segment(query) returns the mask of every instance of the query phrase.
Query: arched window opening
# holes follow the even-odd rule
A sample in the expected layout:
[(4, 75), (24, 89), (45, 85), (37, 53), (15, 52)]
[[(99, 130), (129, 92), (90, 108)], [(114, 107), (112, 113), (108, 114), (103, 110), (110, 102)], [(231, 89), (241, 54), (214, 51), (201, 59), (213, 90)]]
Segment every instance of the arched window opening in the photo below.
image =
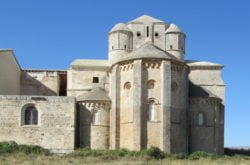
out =
[(200, 112), (199, 114), (198, 112), (197, 119), (197, 125), (199, 126), (203, 126), (204, 124), (204, 114)]
[(156, 105), (154, 100), (150, 100), (148, 104), (148, 120), (151, 121), (157, 121), (157, 118)]
[(38, 123), (38, 113), (37, 109), (33, 106), (30, 106), (26, 108), (25, 111), (24, 115), (25, 117), (24, 124), (27, 125), (37, 125)]
[(92, 119), (92, 124), (94, 125), (98, 125), (100, 122), (100, 112), (97, 110), (93, 110)]

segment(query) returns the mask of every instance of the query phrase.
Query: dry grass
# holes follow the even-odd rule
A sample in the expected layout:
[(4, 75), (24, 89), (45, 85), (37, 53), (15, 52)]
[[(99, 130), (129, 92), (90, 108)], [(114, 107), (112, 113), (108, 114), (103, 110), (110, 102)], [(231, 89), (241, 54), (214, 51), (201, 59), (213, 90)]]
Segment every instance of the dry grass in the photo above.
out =
[(183, 159), (181, 160), (168, 158), (159, 160), (143, 158), (131, 158), (125, 157), (114, 160), (109, 160), (103, 159), (99, 157), (94, 157), (90, 156), (86, 157), (62, 156), (53, 155), (49, 156), (41, 155), (28, 155), (21, 153), (16, 153), (14, 154), (1, 154), (0, 157), (0, 165), (56, 165), (63, 165), (74, 164), (72, 165), (86, 164), (103, 165), (107, 164), (107, 165), (111, 164), (112, 165), (116, 164), (127, 165), (140, 165), (149, 164), (156, 165), (160, 164), (169, 165), (225, 165), (250, 165), (250, 157), (237, 156), (231, 157), (225, 157), (214, 159), (214, 160), (210, 158), (202, 158), (197, 160), (193, 160)]

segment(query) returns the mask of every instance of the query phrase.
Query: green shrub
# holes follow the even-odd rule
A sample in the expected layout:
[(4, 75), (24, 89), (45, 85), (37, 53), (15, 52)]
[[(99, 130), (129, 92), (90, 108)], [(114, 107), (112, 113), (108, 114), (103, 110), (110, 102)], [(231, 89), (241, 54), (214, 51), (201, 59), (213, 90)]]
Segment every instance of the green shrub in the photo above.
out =
[(16, 142), (12, 141), (10, 142), (0, 142), (0, 153), (15, 153), (19, 152), (27, 154), (42, 154), (49, 155), (50, 153), (50, 151), (39, 146), (27, 145), (18, 145)]
[(148, 156), (149, 156), (153, 158), (160, 159), (166, 158), (165, 157), (165, 153), (158, 148), (156, 147), (151, 147), (150, 149), (146, 150), (147, 157)]
[(12, 141), (10, 142), (1, 142), (0, 145), (0, 153), (12, 153), (18, 151), (18, 146), (16, 142)]
[(201, 151), (195, 151), (197, 152), (193, 152), (193, 153), (189, 155), (188, 159), (192, 160), (196, 160), (201, 158), (205, 158), (209, 156), (210, 155), (205, 152)]

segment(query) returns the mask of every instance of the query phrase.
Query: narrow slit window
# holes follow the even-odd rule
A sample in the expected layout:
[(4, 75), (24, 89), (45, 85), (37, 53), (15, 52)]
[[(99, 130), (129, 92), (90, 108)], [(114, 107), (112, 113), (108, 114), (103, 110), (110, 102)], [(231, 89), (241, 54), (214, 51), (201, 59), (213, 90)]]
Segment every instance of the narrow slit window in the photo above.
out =
[(147, 37), (149, 37), (149, 27), (147, 25)]
[(174, 46), (170, 45), (170, 49), (173, 49), (173, 47)]
[(97, 77), (93, 77), (93, 83), (99, 83), (99, 78)]
[(126, 49), (126, 45), (124, 45), (124, 49)]

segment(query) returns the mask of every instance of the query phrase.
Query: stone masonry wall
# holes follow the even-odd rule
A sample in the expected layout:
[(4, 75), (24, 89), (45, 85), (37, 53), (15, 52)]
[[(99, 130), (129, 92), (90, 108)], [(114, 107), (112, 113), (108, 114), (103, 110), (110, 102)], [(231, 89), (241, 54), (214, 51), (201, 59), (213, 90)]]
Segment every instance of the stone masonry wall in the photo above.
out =
[(174, 153), (179, 152), (186, 153), (187, 151), (187, 120), (188, 98), (188, 73), (186, 65), (173, 63), (171, 65), (171, 105), (172, 109), (171, 114), (171, 128), (172, 126), (171, 133), (171, 152)]
[(37, 71), (33, 70), (35, 71), (22, 71), (21, 82), (21, 95), (33, 95), (52, 96), (58, 96), (59, 94), (60, 82), (59, 75), (57, 71)]
[[(20, 144), (34, 145), (38, 145), (51, 150), (51, 151), (59, 153), (65, 153), (70, 152), (74, 150), (75, 138), (75, 99), (71, 97), (39, 96), (14, 96), (0, 95), (0, 141), (15, 141)], [(24, 125), (24, 119), (25, 115), (24, 114), (25, 108), (31, 105), (37, 108), (38, 114), (38, 125)]]
[[(207, 152), (218, 153), (223, 153), (223, 138), (224, 138), (221, 132), (223, 132), (224, 124), (224, 112), (220, 100), (211, 98), (191, 98), (190, 103), (189, 121), (190, 127), (190, 132), (189, 145), (190, 152), (192, 152), (200, 150)], [(202, 121), (199, 125), (199, 114), (200, 112), (203, 116), (203, 123)]]

